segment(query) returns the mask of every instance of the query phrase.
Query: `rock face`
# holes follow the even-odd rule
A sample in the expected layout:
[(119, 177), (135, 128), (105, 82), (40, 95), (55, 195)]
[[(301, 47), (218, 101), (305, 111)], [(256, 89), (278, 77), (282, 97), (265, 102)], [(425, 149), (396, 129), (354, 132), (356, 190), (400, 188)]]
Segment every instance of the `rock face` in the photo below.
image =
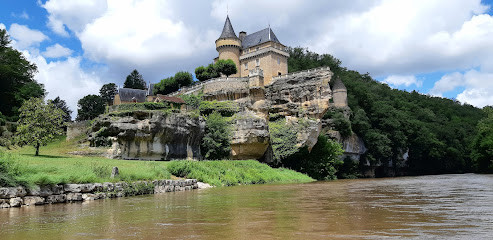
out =
[(200, 142), (204, 133), (205, 127), (205, 122), (201, 118), (179, 113), (168, 113), (156, 111), (134, 111), (128, 115), (118, 116), (110, 115), (99, 118), (93, 126), (92, 133), (90, 140), (94, 141), (99, 136), (110, 137), (113, 141), (109, 156), (113, 158), (130, 159), (161, 160), (193, 158), (197, 159), (201, 159), (200, 146)]
[(240, 160), (243, 159), (259, 159), (263, 156), (269, 145), (269, 134), (267, 121), (263, 118), (259, 117), (252, 113), (244, 112), (237, 115), (237, 117), (232, 121), (233, 133), (231, 144), (232, 152), (232, 158)]
[(342, 138), (341, 134), (337, 131), (330, 131), (326, 134), (330, 137), (338, 141), (338, 142), (342, 144), (344, 152), (343, 158), (344, 158), (348, 157), (354, 161), (358, 161), (360, 160), (360, 156), (366, 152), (367, 150), (363, 141), (360, 137), (353, 133), (352, 135), (346, 138)]
[(270, 103), (270, 113), (277, 113), (286, 116), (308, 116), (308, 117), (320, 119), (327, 110), (329, 106), (329, 101), (332, 96), (332, 92), (329, 86), (329, 83), (333, 74), (329, 69), (320, 69), (292, 74), (275, 78), (271, 84), (266, 86), (266, 98)]

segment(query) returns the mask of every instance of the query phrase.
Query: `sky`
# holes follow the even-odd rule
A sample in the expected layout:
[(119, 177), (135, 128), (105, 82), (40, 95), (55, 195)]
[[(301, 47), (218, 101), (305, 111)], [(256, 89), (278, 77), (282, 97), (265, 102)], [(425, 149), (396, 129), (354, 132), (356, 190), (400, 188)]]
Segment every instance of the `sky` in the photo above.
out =
[(197, 66), (209, 64), (217, 55), (214, 42), (220, 35), (227, 14), (237, 34), (241, 31), (252, 33), (270, 26), (283, 44), (294, 47), (299, 46), (321, 54), (328, 53), (341, 60), (344, 67), (364, 73), (368, 73), (374, 78), (394, 88), (453, 99), (479, 107), (493, 104), (493, 0), (350, 0), (346, 1), (332, 0), (323, 1), (313, 0), (189, 0), (185, 1), (153, 0), (0, 0), (0, 28), (6, 29), (12, 40), (12, 46), (22, 52), (28, 60), (36, 64), (39, 70), (34, 79), (45, 85), (50, 100), (60, 95), (76, 115), (77, 101), (85, 95), (98, 93), (103, 84), (112, 82), (122, 86), (126, 76), (134, 69), (138, 70), (147, 82), (155, 83), (180, 71), (193, 72)]

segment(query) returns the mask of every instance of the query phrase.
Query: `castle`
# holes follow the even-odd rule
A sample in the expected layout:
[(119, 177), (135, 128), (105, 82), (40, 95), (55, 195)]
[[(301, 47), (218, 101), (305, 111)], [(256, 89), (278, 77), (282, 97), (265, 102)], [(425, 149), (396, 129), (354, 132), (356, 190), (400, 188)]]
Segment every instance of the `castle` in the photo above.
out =
[(250, 70), (259, 69), (263, 70), (264, 84), (268, 85), (274, 76), (284, 75), (288, 73), (288, 67), (287, 60), (290, 56), (285, 50), (286, 46), (280, 42), (270, 27), (264, 29), (251, 34), (241, 31), (237, 37), (228, 15), (221, 34), (215, 42), (217, 50), (219, 54), (213, 61), (224, 59), (231, 59), (237, 65), (238, 72), (231, 77), (249, 77)]

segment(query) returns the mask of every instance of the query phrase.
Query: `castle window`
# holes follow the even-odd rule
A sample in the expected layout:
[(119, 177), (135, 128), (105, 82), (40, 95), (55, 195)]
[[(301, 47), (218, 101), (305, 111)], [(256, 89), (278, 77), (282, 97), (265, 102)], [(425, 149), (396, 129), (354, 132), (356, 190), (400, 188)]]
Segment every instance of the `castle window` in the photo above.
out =
[(260, 64), (260, 60), (258, 59), (256, 59), (256, 66), (258, 67)]
[(278, 65), (280, 65), (280, 58), (278, 56), (277, 61)]
[(281, 76), (282, 75), (281, 72), (278, 72), (278, 76)]
[(245, 70), (249, 69), (248, 68), (248, 63), (245, 63), (244, 66)]

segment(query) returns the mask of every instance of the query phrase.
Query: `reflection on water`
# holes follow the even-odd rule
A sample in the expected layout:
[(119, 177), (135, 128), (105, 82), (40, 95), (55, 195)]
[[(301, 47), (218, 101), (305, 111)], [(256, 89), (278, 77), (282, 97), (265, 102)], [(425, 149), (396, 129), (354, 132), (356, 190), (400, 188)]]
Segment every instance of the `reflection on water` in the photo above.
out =
[(0, 239), (7, 239), (381, 239), (385, 238), (452, 239), (487, 239), (493, 237), (493, 175), (464, 174), (380, 179), (344, 180), (303, 184), (242, 186), (173, 193), (80, 203), (39, 206), (13, 209), (0, 209)]

